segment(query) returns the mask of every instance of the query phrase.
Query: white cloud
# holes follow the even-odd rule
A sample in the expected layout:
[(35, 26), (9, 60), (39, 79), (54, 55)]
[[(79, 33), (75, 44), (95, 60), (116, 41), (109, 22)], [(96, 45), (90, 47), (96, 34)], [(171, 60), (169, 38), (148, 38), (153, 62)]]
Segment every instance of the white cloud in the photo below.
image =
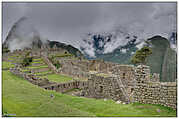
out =
[(142, 42), (140, 43), (136, 46), (138, 49), (144, 48), (143, 47), (145, 44), (145, 42)]
[(121, 52), (125, 54), (127, 51), (126, 49), (121, 49)]
[(135, 54), (135, 52), (131, 52), (131, 55)]
[[(92, 32), (114, 32), (115, 27), (119, 27), (123, 32), (138, 36), (138, 42), (140, 42), (156, 35), (161, 35), (167, 38), (169, 33), (176, 30), (176, 3), (171, 3), (166, 3), (74, 3), (37, 3), (29, 3), (23, 4), (7, 3), (3, 3), (3, 40), (4, 40), (9, 30), (14, 22), (18, 19), (24, 15), (27, 15), (42, 36), (48, 38), (49, 40), (53, 40), (62, 42), (73, 45), (74, 47), (79, 48), (82, 46), (88, 47), (90, 47), (88, 53), (94, 56), (94, 49), (90, 46), (85, 45), (82, 40), (80, 36), (85, 33)], [(121, 45), (125, 45), (127, 41), (124, 37), (126, 35), (117, 35), (117, 37), (109, 43), (105, 45), (104, 53), (108, 53), (111, 52)], [(141, 48), (140, 44), (138, 47)]]

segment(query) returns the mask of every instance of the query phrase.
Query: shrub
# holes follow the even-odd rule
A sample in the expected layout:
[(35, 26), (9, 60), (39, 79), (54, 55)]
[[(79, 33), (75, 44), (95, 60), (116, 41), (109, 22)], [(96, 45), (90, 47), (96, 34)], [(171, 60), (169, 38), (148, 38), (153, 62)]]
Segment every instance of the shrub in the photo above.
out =
[(33, 58), (29, 56), (30, 52), (27, 52), (27, 53), (24, 58), (21, 64), (23, 64), (21, 65), (25, 67), (29, 65), (30, 65), (33, 60)]
[(145, 46), (141, 49), (136, 51), (135, 55), (132, 57), (131, 61), (133, 64), (137, 64), (140, 63), (145, 64), (146, 63), (146, 59), (151, 53), (152, 55), (152, 51), (151, 48), (150, 48), (146, 46)]
[(49, 57), (49, 59), (56, 68), (59, 69), (61, 67), (61, 63), (60, 65), (59, 61), (56, 60), (54, 56), (50, 56), (52, 57)]
[(7, 48), (3, 48), (2, 51), (3, 53), (7, 53), (11, 51)]
[(30, 65), (32, 61), (32, 57), (26, 57), (23, 59), (22, 66), (25, 66), (23, 67)]

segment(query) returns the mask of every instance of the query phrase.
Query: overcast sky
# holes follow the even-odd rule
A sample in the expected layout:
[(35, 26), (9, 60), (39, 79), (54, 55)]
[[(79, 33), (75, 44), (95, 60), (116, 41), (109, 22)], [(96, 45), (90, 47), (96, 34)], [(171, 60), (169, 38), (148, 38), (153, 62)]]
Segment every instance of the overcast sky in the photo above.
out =
[(176, 3), (171, 3), (3, 3), (3, 42), (6, 37), (10, 29), (14, 23), (23, 16), (26, 16), (40, 33), (44, 37), (50, 40), (54, 40), (63, 42), (71, 44), (75, 46), (75, 47), (79, 47), (79, 42), (81, 41), (81, 37), (84, 33), (93, 32), (107, 32), (116, 27), (124, 27), (128, 32), (139, 35), (141, 37), (145, 38), (160, 34), (166, 37), (170, 33), (176, 30)]

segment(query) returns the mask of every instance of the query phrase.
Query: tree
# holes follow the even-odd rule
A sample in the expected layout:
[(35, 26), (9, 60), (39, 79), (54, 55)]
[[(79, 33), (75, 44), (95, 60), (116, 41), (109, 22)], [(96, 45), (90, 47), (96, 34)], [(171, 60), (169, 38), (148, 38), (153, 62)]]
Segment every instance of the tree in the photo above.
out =
[(141, 49), (136, 51), (136, 52), (132, 58), (131, 61), (133, 64), (139, 64), (140, 63), (145, 64), (146, 63), (146, 59), (151, 53), (152, 55), (152, 51), (151, 48), (150, 48), (146, 46), (145, 46)]
[(30, 55), (29, 57), (30, 53), (31, 52), (27, 52), (25, 55), (25, 56), (21, 64), (24, 68), (25, 67), (31, 64), (31, 63), (33, 59)]

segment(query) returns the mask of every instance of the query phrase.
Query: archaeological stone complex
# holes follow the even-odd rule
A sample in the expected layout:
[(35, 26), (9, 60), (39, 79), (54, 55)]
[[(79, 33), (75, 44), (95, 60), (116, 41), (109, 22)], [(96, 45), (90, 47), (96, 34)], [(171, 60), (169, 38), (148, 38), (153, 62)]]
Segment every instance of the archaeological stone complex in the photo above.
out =
[[(160, 82), (159, 74), (153, 73), (155, 74), (150, 74), (150, 67), (143, 65), (134, 66), (132, 65), (121, 65), (113, 63), (96, 60), (90, 60), (70, 58), (65, 59), (61, 58), (58, 59), (61, 65), (60, 69), (56, 69), (50, 61), (46, 53), (41, 50), (39, 54), (34, 52), (30, 55), (34, 56), (39, 55), (53, 72), (73, 77), (75, 79), (84, 79), (82, 80), (74, 80), (67, 82), (63, 83), (59, 83), (51, 82), (47, 79), (38, 79), (35, 75), (31, 74), (32, 75), (26, 74), (21, 72), (20, 67), (11, 68), (10, 71), (15, 74), (22, 77), (30, 82), (43, 88), (49, 90), (54, 90), (62, 93), (71, 89), (80, 89), (78, 96), (82, 96), (91, 98), (104, 99), (111, 99), (117, 101), (119, 100), (126, 103), (138, 102), (142, 103), (151, 104), (158, 104), (176, 109), (177, 107), (177, 82)], [(48, 54), (52, 53), (57, 53), (58, 48), (51, 50), (50, 49)], [(20, 51), (14, 51), (20, 54)]]

